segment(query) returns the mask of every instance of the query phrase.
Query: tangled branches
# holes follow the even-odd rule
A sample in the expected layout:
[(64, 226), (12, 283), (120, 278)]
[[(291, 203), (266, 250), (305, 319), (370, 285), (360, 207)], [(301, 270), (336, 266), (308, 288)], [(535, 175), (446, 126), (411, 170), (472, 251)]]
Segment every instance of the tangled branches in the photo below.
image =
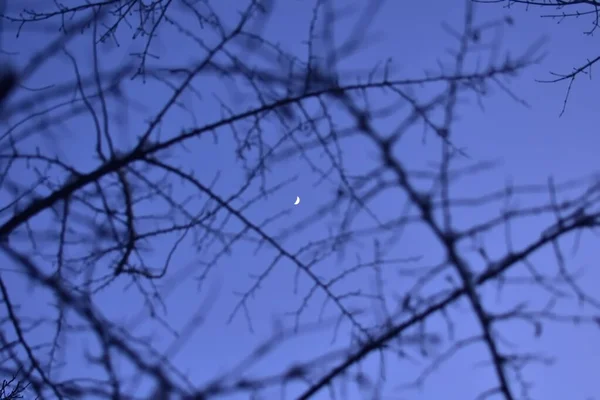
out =
[[(375, 3), (362, 11), (343, 42), (336, 39), (335, 28), (345, 14), (328, 1), (319, 1), (307, 16), (308, 41), (302, 55), (268, 39), (267, 26), (281, 17), (274, 2), (251, 1), (237, 14), (206, 1), (172, 0), (47, 3), (48, 9), (4, 10), (4, 29), (22, 34), (30, 26), (58, 29), (58, 37), (13, 62), (24, 65), (2, 99), (0, 243), (4, 267), (0, 277), (2, 374), (28, 384), (27, 391), (39, 398), (190, 399), (261, 396), (306, 399), (343, 393), (345, 388), (374, 397), (386, 391), (386, 371), (409, 364), (413, 350), (427, 364), (406, 386), (419, 387), (457, 353), (479, 344), (489, 363), (490, 385), (477, 397), (512, 400), (531, 389), (524, 370), (543, 356), (508, 347), (503, 338), (514, 322), (530, 324), (538, 337), (548, 325), (563, 323), (598, 324), (598, 302), (569, 266), (563, 243), (570, 238), (587, 247), (600, 226), (600, 181), (594, 176), (561, 184), (515, 185), (473, 196), (462, 195), (461, 182), (490, 170), (490, 163), (471, 162), (472, 155), (460, 146), (458, 115), (463, 99), (483, 99), (494, 88), (516, 99), (506, 82), (539, 60), (537, 47), (499, 61), (478, 46), (497, 24), (475, 20), (471, 0), (451, 59), (434, 72), (415, 77), (401, 76), (391, 60), (363, 73), (343, 68), (344, 62), (367, 48), (367, 28), (381, 5)], [(247, 357), (238, 354), (223, 367), (211, 349), (221, 346), (236, 348), (244, 334), (232, 339), (208, 317), (216, 309), (224, 317), (217, 294), (226, 288), (236, 292), (225, 301), (231, 325), (242, 322), (261, 337)], [(419, 124), (434, 135), (435, 166), (402, 154)], [(297, 211), (280, 205), (290, 186), (302, 180), (307, 175), (316, 194)], [(319, 343), (297, 358), (288, 347), (312, 335)], [(280, 305), (288, 307), (266, 335), (264, 319)], [(456, 327), (466, 306), (473, 322), (466, 333)], [(494, 286), (510, 299), (493, 305), (488, 297)], [(554, 265), (538, 265), (540, 256), (551, 252)], [(524, 285), (538, 296), (531, 304), (521, 289)], [(502, 231), (505, 245), (488, 241)], [(58, 81), (40, 84), (52, 71)], [(588, 308), (573, 311), (572, 299)], [(271, 360), (282, 353), (286, 363)], [(269, 359), (275, 368), (260, 368)]]
[[(541, 17), (555, 21), (558, 23), (568, 20), (583, 18), (585, 20), (591, 20), (591, 27), (584, 30), (585, 36), (592, 36), (600, 26), (600, 2), (593, 0), (585, 1), (569, 1), (555, 0), (541, 1), (519, 0), (494, 1), (484, 0), (473, 0), (474, 2), (483, 3), (505, 3), (508, 8), (517, 5), (545, 10), (552, 10), (549, 12), (544, 12)], [(586, 76), (591, 80), (593, 66), (600, 61), (600, 54), (589, 57), (585, 62), (581, 62), (573, 67), (571, 72), (563, 73), (551, 72), (552, 78), (538, 81), (545, 83), (550, 83), (567, 82), (568, 84), (560, 116), (564, 114), (569, 98), (574, 81), (578, 77), (582, 78)]]

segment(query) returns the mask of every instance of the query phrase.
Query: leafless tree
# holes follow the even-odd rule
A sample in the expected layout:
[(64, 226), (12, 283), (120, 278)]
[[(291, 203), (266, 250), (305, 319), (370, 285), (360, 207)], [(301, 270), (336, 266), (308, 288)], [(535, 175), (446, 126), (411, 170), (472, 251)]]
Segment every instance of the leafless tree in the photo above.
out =
[[(537, 47), (499, 59), (477, 45), (489, 39), (492, 23), (475, 19), (471, 1), (466, 1), (464, 25), (451, 34), (453, 56), (422, 76), (403, 76), (386, 56), (369, 71), (342, 70), (340, 62), (366, 49), (369, 25), (380, 3), (368, 2), (346, 40), (336, 40), (333, 28), (347, 11), (326, 0), (316, 1), (303, 59), (262, 35), (273, 14), (274, 2), (248, 1), (242, 13), (220, 11), (215, 2), (184, 0), (71, 1), (38, 3), (34, 6), (3, 6), (3, 36), (34, 31), (50, 42), (21, 47), (21, 59), (9, 59), (1, 106), (0, 232), (3, 267), (0, 277), (2, 374), (28, 383), (28, 393), (42, 399), (206, 399), (238, 394), (256, 398), (268, 393), (300, 399), (343, 394), (345, 385), (375, 397), (385, 391), (386, 362), (409, 363), (408, 349), (419, 349), (416, 356), (427, 364), (409, 385), (420, 387), (455, 354), (480, 343), (495, 383), (478, 398), (518, 399), (530, 388), (525, 369), (545, 356), (505, 345), (506, 324), (517, 321), (529, 323), (537, 336), (554, 324), (598, 324), (598, 302), (581, 284), (581, 271), (573, 272), (563, 248), (573, 238), (587, 246), (600, 225), (600, 181), (593, 176), (570, 182), (506, 187), (469, 198), (453, 189), (463, 180), (490, 170), (491, 163), (469, 163), (469, 153), (456, 142), (456, 116), (465, 99), (483, 102), (491, 89), (516, 98), (507, 81), (538, 60)], [(253, 273), (230, 318), (246, 318), (250, 329), (257, 311), (251, 301), (279, 270), (293, 268), (298, 308), (274, 327), (271, 336), (230, 370), (207, 381), (192, 381), (173, 359), (202, 328), (216, 294), (209, 283), (227, 255), (251, 247), (267, 262), (249, 266)], [(281, 191), (293, 177), (276, 181), (273, 170), (285, 171), (292, 163), (305, 163), (322, 180), (338, 186), (301, 220), (283, 219), (289, 210), (263, 209), (269, 197)], [(252, 371), (258, 361), (279, 351), (285, 342), (314, 331), (327, 331), (337, 337), (330, 352), (312, 354), (312, 361), (292, 362), (276, 374), (261, 377)], [(199, 281), (198, 301), (187, 323), (170, 326), (163, 310), (172, 292), (191, 277)], [(399, 155), (399, 145), (423, 125), (440, 157), (433, 166), (412, 166)], [(129, 287), (146, 311), (132, 322), (113, 317), (99, 299), (110, 289), (117, 293)], [(244, 179), (205, 175), (206, 162), (196, 154), (224, 142)], [(421, 254), (406, 254), (406, 235), (422, 229), (437, 262)], [(349, 172), (346, 151), (357, 143), (378, 155), (370, 164), (353, 165), (361, 172)], [(178, 60), (160, 58), (165, 32), (185, 42), (186, 56)], [(147, 321), (173, 340), (161, 347), (135, 329)], [(455, 322), (466, 306), (476, 323), (469, 337), (457, 337)], [(134, 49), (124, 62), (109, 66), (102, 53), (117, 46)], [(542, 219), (536, 235), (514, 240), (514, 226)], [(500, 233), (506, 238), (503, 254), (491, 254), (486, 237)], [(523, 284), (547, 301), (530, 306), (521, 297)], [(73, 375), (61, 373), (76, 357), (90, 368)], [(311, 241), (298, 245), (289, 238), (317, 226)], [(184, 242), (196, 252), (193, 260), (175, 261)], [(475, 208), (490, 210), (486, 221), (470, 220), (467, 215)], [(376, 205), (390, 195), (396, 208), (382, 215)], [(49, 77), (42, 72), (52, 62), (60, 63), (62, 76)], [(555, 265), (536, 265), (536, 256), (551, 251)], [(510, 293), (510, 300), (494, 303), (484, 293)], [(217, 85), (231, 100), (209, 95), (208, 85)], [(81, 338), (94, 342), (84, 351), (69, 350)], [(168, 94), (158, 99), (147, 98), (146, 86)], [(132, 117), (146, 122), (144, 130), (132, 131)], [(365, 287), (347, 287), (359, 275)], [(377, 362), (376, 372), (363, 366), (368, 360)], [(172, 243), (166, 255), (152, 250)], [(237, 16), (232, 26), (222, 12)], [(33, 308), (21, 303), (39, 297)]]
[(24, 384), (22, 380), (17, 380), (17, 376), (14, 376), (9, 379), (4, 379), (0, 385), (0, 400), (10, 400), (23, 399), (25, 393), (27, 389), (27, 384)]
[[(539, 10), (543, 11), (540, 17), (554, 21), (558, 24), (567, 20), (582, 20), (583, 32), (585, 36), (592, 36), (600, 26), (600, 2), (593, 0), (578, 0), (574, 1), (552, 0), (531, 1), (529, 0), (472, 0), (478, 3), (502, 4), (507, 8), (525, 7), (526, 9)], [(585, 77), (592, 80), (592, 67), (600, 61), (600, 52), (596, 52), (590, 55), (586, 60), (576, 62), (571, 71), (567, 72), (559, 72), (551, 71), (552, 78), (539, 81), (543, 83), (552, 83), (567, 82), (567, 87), (566, 94), (562, 105), (561, 116), (565, 112), (571, 91), (576, 78), (581, 78)]]

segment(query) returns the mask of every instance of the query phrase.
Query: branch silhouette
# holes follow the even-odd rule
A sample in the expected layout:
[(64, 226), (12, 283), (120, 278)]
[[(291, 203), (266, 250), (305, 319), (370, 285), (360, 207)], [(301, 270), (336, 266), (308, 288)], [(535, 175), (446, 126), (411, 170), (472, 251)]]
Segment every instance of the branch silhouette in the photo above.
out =
[[(591, 28), (584, 31), (585, 36), (593, 36), (600, 24), (600, 3), (594, 0), (570, 1), (557, 0), (543, 1), (515, 0), (472, 0), (476, 3), (503, 3), (506, 8), (510, 8), (520, 6), (525, 6), (529, 10), (538, 8), (542, 10), (541, 18), (548, 19), (554, 21), (558, 24), (567, 20), (573, 20), (581, 18), (591, 17)], [(571, 91), (576, 78), (582, 78), (586, 76), (591, 80), (593, 66), (600, 61), (600, 55), (593, 55), (585, 61), (574, 66), (571, 72), (550, 72), (551, 78), (536, 80), (542, 83), (552, 83), (567, 82), (567, 89), (560, 114), (561, 116), (565, 113)], [(548, 12), (544, 11), (552, 10)]]
[[(110, 0), (2, 8), (3, 31), (47, 39), (34, 50), (23, 44), (24, 69), (12, 68), (0, 82), (0, 247), (4, 265), (0, 273), (1, 398), (80, 399), (213, 399), (237, 395), (255, 398), (278, 396), (305, 399), (343, 394), (341, 386), (350, 382), (362, 396), (377, 398), (385, 393), (386, 357), (395, 357), (401, 365), (416, 356), (426, 366), (398, 385), (407, 390), (425, 386), (431, 376), (465, 348), (479, 346), (494, 384), (476, 397), (515, 400), (530, 389), (523, 370), (547, 356), (506, 345), (507, 322), (520, 321), (532, 326), (536, 338), (551, 324), (598, 325), (600, 303), (581, 283), (581, 271), (573, 273), (564, 241), (596, 234), (600, 225), (600, 181), (596, 175), (566, 182), (508, 186), (471, 196), (461, 194), (461, 181), (490, 172), (496, 163), (475, 161), (470, 149), (462, 147), (457, 122), (466, 97), (482, 103), (492, 88), (525, 105), (510, 87), (510, 80), (541, 60), (538, 42), (522, 53), (496, 57), (499, 47), (482, 51), (479, 45), (492, 35), (492, 27), (508, 21), (479, 21), (469, 0), (459, 33), (448, 27), (452, 50), (436, 69), (414, 77), (402, 72), (387, 54), (371, 71), (343, 69), (343, 62), (368, 50), (369, 30), (382, 4), (374, 1), (361, 10), (344, 41), (334, 35), (346, 12), (323, 0), (311, 11), (303, 57), (270, 40), (265, 28), (277, 15), (275, 2), (250, 1), (237, 13), (200, 0)], [(229, 324), (242, 320), (261, 339), (252, 351), (224, 369), (211, 362), (210, 378), (197, 379), (179, 356), (194, 346), (195, 335), (212, 332), (207, 321), (221, 293), (217, 276), (236, 253), (248, 260), (246, 288), (229, 294)], [(295, 219), (271, 201), (297, 180), (295, 166), (302, 164), (325, 188), (321, 200)], [(294, 307), (274, 322), (269, 335), (256, 326), (268, 313), (252, 303), (288, 271)], [(309, 335), (332, 338), (327, 345), (264, 375), (257, 367)], [(404, 141), (420, 127), (433, 134), (432, 146), (440, 157), (426, 168), (401, 154)], [(166, 310), (191, 282), (198, 297), (174, 305), (188, 319), (171, 321)], [(475, 323), (466, 337), (455, 337), (462, 303)], [(415, 249), (409, 235), (426, 239), (437, 261)], [(522, 285), (544, 297), (545, 306), (529, 305), (523, 297)], [(516, 241), (512, 226), (543, 218)], [(495, 289), (516, 297), (493, 305), (487, 295)], [(506, 238), (500, 253), (483, 239), (500, 233)], [(536, 256), (551, 253), (555, 269), (536, 266)], [(486, 209), (484, 221), (469, 217), (474, 209)], [(364, 162), (354, 154), (357, 149), (376, 156)], [(124, 305), (130, 301), (141, 309), (133, 315)], [(363, 365), (380, 357), (375, 370)], [(124, 61), (112, 55), (126, 48)]]

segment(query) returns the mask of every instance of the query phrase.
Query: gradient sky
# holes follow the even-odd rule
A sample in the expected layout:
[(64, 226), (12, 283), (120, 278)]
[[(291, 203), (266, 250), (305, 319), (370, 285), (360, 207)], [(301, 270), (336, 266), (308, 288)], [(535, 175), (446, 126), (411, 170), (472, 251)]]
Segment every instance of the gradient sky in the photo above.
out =
[[(501, 51), (519, 54), (543, 39), (543, 61), (504, 83), (530, 106), (524, 106), (494, 86), (480, 108), (472, 95), (464, 98), (453, 126), (453, 141), (471, 157), (461, 164), (496, 161), (494, 168), (462, 180), (453, 188), (456, 197), (476, 196), (502, 187), (505, 183), (545, 185), (551, 175), (557, 182), (585, 177), (598, 171), (597, 96), (598, 86), (594, 81), (578, 80), (572, 89), (567, 109), (560, 117), (567, 83), (541, 84), (534, 79), (548, 79), (549, 71), (566, 72), (594, 55), (593, 37), (583, 35), (590, 22), (582, 18), (561, 22), (540, 18), (541, 10), (514, 6), (508, 11), (500, 3), (476, 6), (476, 19), (481, 22), (512, 16), (515, 25), (501, 24), (485, 33), (482, 42), (490, 42), (496, 34), (502, 41)], [(213, 267), (199, 290), (198, 277), (204, 270), (204, 265), (221, 247), (218, 241), (200, 248), (187, 236), (172, 257), (169, 272), (159, 286), (164, 293), (166, 320), (178, 331), (200, 311), (204, 322), (171, 360), (198, 385), (226, 371), (271, 334), (276, 320), (289, 326), (295, 319), (284, 314), (298, 310), (309, 284), (300, 278), (298, 292), (294, 293), (295, 267), (288, 261), (280, 261), (247, 304), (251, 330), (243, 311), (228, 319), (241, 299), (235, 293), (248, 291), (276, 254), (269, 246), (256, 244), (256, 234), (237, 244)], [(363, 34), (369, 40), (361, 51), (342, 61), (339, 68), (349, 74), (368, 70), (391, 57), (397, 77), (418, 77), (438, 71), (438, 62), (452, 62), (448, 50), (457, 46), (442, 24), (460, 29), (464, 18), (464, 1), (386, 1)], [(525, 352), (541, 351), (557, 360), (550, 366), (537, 363), (526, 369), (525, 378), (535, 383), (530, 398), (544, 400), (600, 400), (600, 384), (597, 379), (600, 351), (597, 326), (548, 325), (540, 338), (533, 338), (531, 327), (511, 322), (502, 325), (505, 338)], [(295, 154), (271, 166), (266, 185), (285, 183), (282, 188), (243, 211), (246, 218), (259, 225), (272, 216), (278, 216), (263, 228), (272, 235), (293, 231), (280, 241), (292, 253), (328, 234), (343, 215), (344, 207), (305, 227), (296, 224), (333, 199), (341, 181), (335, 175), (323, 182), (302, 156)], [(420, 390), (399, 389), (429, 365), (414, 345), (405, 349), (411, 359), (387, 361), (386, 399), (471, 399), (495, 383), (487, 351), (481, 344), (463, 349), (431, 375)], [(235, 144), (230, 129), (224, 129), (194, 141), (174, 152), (177, 163), (192, 171), (207, 185), (214, 181), (213, 190), (225, 199), (240, 189), (246, 175), (233, 150)], [(358, 261), (372, 258), (374, 238), (390, 245), (385, 257), (401, 259), (422, 256), (398, 268), (440, 263), (440, 250), (421, 226), (409, 227), (397, 241), (388, 242), (395, 235), (385, 232), (358, 238), (343, 254), (326, 257), (316, 267), (323, 276), (333, 276)], [(160, 129), (162, 140), (187, 128), (218, 120), (222, 112), (218, 99), (237, 111), (247, 108), (250, 100), (231, 96), (226, 79), (206, 76), (195, 85), (200, 97), (187, 92), (181, 99), (192, 111), (177, 110), (168, 114)], [(97, 293), (96, 302), (104, 314), (139, 335), (150, 335), (157, 349), (165, 349), (175, 340), (169, 330), (146, 318), (141, 296), (129, 283), (122, 280)], [(46, 152), (55, 152), (83, 171), (96, 167), (92, 119), (85, 112), (23, 143), (24, 148), (42, 147)], [(122, 149), (130, 148), (154, 111), (162, 106), (169, 91), (162, 83), (127, 82), (125, 90), (139, 104), (114, 105), (113, 137)], [(265, 26), (256, 26), (264, 37), (304, 60), (313, 2), (290, 0), (275, 2), (273, 14)], [(250, 370), (253, 376), (272, 374), (291, 364), (348, 344), (346, 324), (333, 343), (333, 329), (324, 323), (321, 331), (290, 341)], [(431, 131), (423, 142), (423, 125), (417, 124), (408, 133), (396, 155), (411, 169), (425, 169), (439, 158), (439, 143)], [(151, 65), (178, 65), (197, 58), (198, 48), (165, 22), (151, 52), (160, 55)], [(2, 44), (3, 60), (20, 66), (47, 43), (48, 34), (27, 25), (19, 38), (5, 33)], [(378, 162), (377, 148), (363, 138), (344, 139), (342, 152), (348, 175), (361, 176)], [(10, 282), (10, 293), (25, 313), (53, 312), (45, 303), (49, 297), (4, 267), (2, 275)], [(494, 285), (488, 285), (484, 297), (491, 309), (503, 310), (522, 301), (537, 307), (548, 299), (542, 290), (525, 286), (504, 291), (498, 303)], [(104, 45), (99, 56), (104, 69), (124, 64), (144, 44), (124, 28), (117, 34), (121, 46)], [(73, 78), (72, 62), (60, 52), (26, 82), (30, 89)], [(569, 262), (574, 269), (586, 268), (587, 275), (581, 286), (593, 291), (600, 280), (597, 243), (587, 239)], [(82, 354), (95, 346), (86, 334), (69, 336), (63, 377), (94, 373), (84, 369)], [(397, 189), (371, 202), (371, 208), (382, 222), (399, 217), (404, 211), (404, 197)], [(532, 240), (551, 220), (539, 218), (513, 225), (514, 247)], [(467, 303), (452, 311), (457, 340), (476, 334), (477, 328)], [(91, 72), (90, 35), (78, 37), (67, 47), (82, 72)], [(498, 215), (502, 203), (489, 207), (475, 207), (458, 211), (455, 218), (458, 227)], [(151, 262), (162, 266), (177, 236), (166, 236), (152, 243)], [(360, 288), (367, 290), (373, 287), (373, 273), (351, 276), (338, 286), (339, 293)], [(503, 230), (483, 238), (490, 256), (498, 257), (507, 251)], [(391, 270), (384, 275), (388, 290), (402, 293), (414, 281)], [(352, 30), (361, 11), (359, 6), (336, 25), (336, 37), (342, 38)], [(441, 354), (450, 344), (441, 318), (434, 318), (427, 327), (440, 335), (441, 343), (433, 353)], [(238, 17), (232, 0), (213, 5), (230, 27)], [(302, 315), (301, 323), (316, 323), (323, 298), (317, 296)], [(376, 123), (381, 131), (390, 131), (409, 110), (405, 105), (393, 115)], [(551, 252), (542, 252), (532, 259), (540, 269), (556, 267)], [(54, 217), (46, 213), (33, 221), (40, 230), (56, 230)], [(418, 99), (427, 99), (439, 92), (439, 84), (413, 89)], [(158, 201), (141, 203), (140, 212), (161, 214), (165, 205)], [(194, 193), (191, 188), (174, 181), (173, 194), (180, 200)], [(517, 198), (518, 206), (547, 202), (547, 195)], [(373, 219), (364, 213), (353, 222), (355, 230), (373, 225)], [(10, 172), (22, 182), (35, 177), (21, 165)], [(266, 127), (267, 141), (273, 144), (281, 135), (276, 124)], [(208, 199), (195, 196), (188, 205), (190, 211), (199, 212)], [(365, 322), (378, 316), (375, 306), (363, 301)], [(50, 333), (42, 327), (29, 333), (32, 341), (43, 341)], [(315, 150), (309, 156), (314, 165), (325, 167), (328, 160)], [(372, 356), (363, 364), (366, 371), (377, 374), (378, 359)], [(174, 10), (171, 16), (193, 27), (193, 17)], [(224, 225), (227, 232), (239, 232), (243, 226), (233, 218)], [(377, 104), (390, 103), (390, 97), (375, 93), (370, 100)], [(290, 385), (287, 398), (295, 398), (302, 386)], [(349, 399), (363, 398), (354, 386), (348, 387)], [(259, 194), (257, 186), (243, 195), (245, 202)], [(565, 311), (577, 309), (573, 298), (561, 305)], [(280, 391), (265, 391), (263, 399), (280, 398)], [(247, 57), (258, 65), (267, 65), (254, 53)], [(335, 310), (330, 306), (324, 316), (335, 319)], [(1, 203), (7, 203), (9, 194), (2, 188)], [(26, 6), (8, 4), (7, 13)], [(301, 142), (307, 140), (301, 131), (294, 136)], [(477, 256), (464, 254), (476, 266)], [(330, 398), (325, 390), (314, 398)], [(297, 195), (302, 198), (299, 206), (292, 205)], [(32, 92), (17, 93), (13, 101)], [(337, 6), (351, 5), (346, 1), (336, 1)], [(349, 121), (339, 117), (340, 126)]]

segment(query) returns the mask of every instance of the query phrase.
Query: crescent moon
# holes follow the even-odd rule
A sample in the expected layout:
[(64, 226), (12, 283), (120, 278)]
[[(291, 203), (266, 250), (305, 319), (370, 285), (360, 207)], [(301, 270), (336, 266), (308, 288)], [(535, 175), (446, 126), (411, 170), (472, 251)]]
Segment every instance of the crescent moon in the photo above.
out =
[(298, 205), (300, 202), (300, 197), (297, 196), (296, 200), (294, 204), (294, 205)]

